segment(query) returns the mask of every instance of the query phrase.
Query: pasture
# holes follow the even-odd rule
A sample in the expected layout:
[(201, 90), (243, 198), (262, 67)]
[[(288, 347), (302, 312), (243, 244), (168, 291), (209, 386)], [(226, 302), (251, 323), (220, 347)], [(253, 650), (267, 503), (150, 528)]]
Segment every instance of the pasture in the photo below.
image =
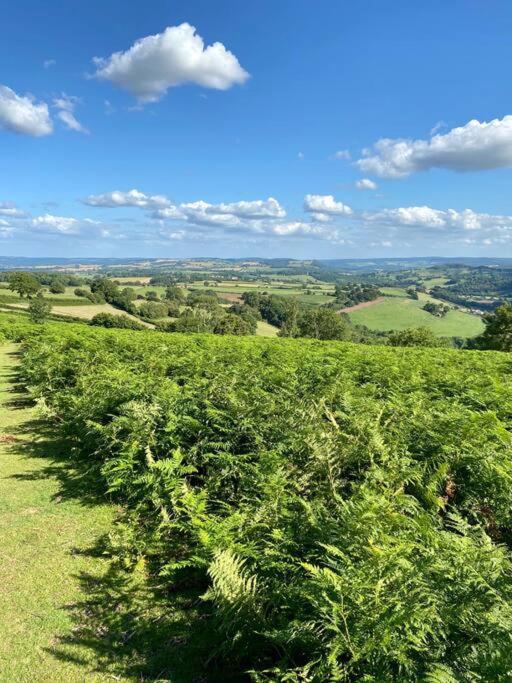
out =
[(452, 336), (469, 338), (480, 334), (484, 328), (481, 318), (465, 311), (452, 309), (443, 318), (438, 318), (423, 310), (422, 306), (428, 301), (438, 301), (427, 295), (420, 294), (418, 300), (413, 300), (406, 295), (404, 290), (397, 288), (383, 288), (382, 290), (386, 295), (384, 300), (368, 307), (354, 311), (348, 314), (353, 324), (364, 325), (373, 330), (383, 331), (398, 330), (423, 326), (430, 328), (438, 336)]

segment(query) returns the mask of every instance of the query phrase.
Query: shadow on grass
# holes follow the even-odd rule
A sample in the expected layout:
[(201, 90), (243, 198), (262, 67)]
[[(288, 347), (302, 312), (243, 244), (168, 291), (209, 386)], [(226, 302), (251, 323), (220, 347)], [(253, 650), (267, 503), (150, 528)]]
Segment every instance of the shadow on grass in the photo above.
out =
[(69, 607), (76, 625), (71, 634), (60, 638), (58, 644), (49, 649), (53, 656), (63, 659), (77, 661), (73, 652), (84, 647), (96, 653), (98, 670), (135, 680), (146, 681), (171, 681), (175, 683), (209, 682), (222, 683), (242, 682), (249, 679), (215, 666), (211, 661), (213, 636), (205, 604), (200, 601), (198, 592), (167, 593), (135, 572), (131, 574), (113, 562), (108, 571), (100, 578), (85, 573), (80, 576), (83, 593), (88, 599)]
[[(129, 570), (111, 555), (109, 538), (101, 538), (90, 548), (74, 548), (71, 552), (91, 557), (107, 558), (109, 568), (101, 575), (82, 573), (77, 578), (81, 587), (82, 601), (62, 607), (68, 611), (74, 626), (69, 633), (56, 637), (47, 651), (57, 659), (84, 666), (84, 671), (90, 671), (91, 661), (83, 652), (93, 653), (95, 671), (111, 677), (142, 681), (167, 681), (175, 683), (244, 683), (249, 677), (216, 664), (214, 649), (220, 645), (219, 636), (212, 627), (207, 604), (200, 599), (204, 586), (193, 589), (186, 587), (174, 592), (163, 586), (156, 575), (143, 565)], [(88, 507), (106, 502), (107, 495), (97, 464), (76, 456), (71, 444), (61, 437), (57, 425), (42, 419), (30, 419), (9, 429), (15, 440), (9, 444), (9, 451), (23, 457), (41, 459), (43, 465), (39, 470), (12, 475), (16, 480), (29, 481), (52, 478), (60, 485), (54, 499), (58, 501), (73, 499)], [(4, 404), (15, 410), (32, 405), (30, 396), (23, 388), (20, 376), (14, 371), (7, 374), (15, 395)]]

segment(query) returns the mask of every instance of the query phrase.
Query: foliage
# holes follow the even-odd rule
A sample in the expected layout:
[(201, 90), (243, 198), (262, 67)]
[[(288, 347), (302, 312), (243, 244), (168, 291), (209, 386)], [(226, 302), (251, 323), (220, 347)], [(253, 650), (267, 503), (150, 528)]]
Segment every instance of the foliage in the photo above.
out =
[(165, 303), (152, 300), (149, 300), (139, 306), (138, 313), (143, 317), (151, 320), (161, 318), (167, 316), (169, 312), (169, 306)]
[(65, 281), (61, 278), (57, 276), (52, 279), (49, 285), (49, 291), (53, 294), (61, 294), (65, 293), (66, 289), (66, 285)]
[(325, 308), (318, 308), (300, 311), (293, 321), (284, 327), (281, 331), (280, 336), (286, 336), (301, 337), (325, 340), (348, 340), (352, 338), (352, 330), (350, 325), (345, 316), (343, 316), (331, 309)]
[(374, 300), (382, 295), (378, 288), (372, 285), (365, 285), (358, 283), (349, 283), (345, 284), (339, 283), (335, 287), (335, 294), (336, 302), (343, 307), (348, 307), (356, 305), (360, 303)]
[(425, 347), (440, 347), (447, 346), (447, 342), (441, 338), (437, 337), (432, 330), (426, 327), (418, 327), (392, 332), (388, 335), (388, 344), (391, 346), (403, 346), (408, 347), (412, 346)]
[(489, 313), (483, 316), (483, 320), (486, 327), (484, 331), (475, 341), (476, 348), (503, 351), (512, 351), (512, 305), (509, 303), (505, 303), (496, 309), (494, 313)]
[(133, 330), (141, 330), (145, 329), (143, 325), (137, 321), (125, 315), (118, 315), (107, 313), (98, 313), (91, 319), (90, 324), (94, 326), (99, 326), (109, 328), (121, 328)]
[(113, 547), (127, 566), (143, 564), (173, 596), (183, 591), (191, 605), (204, 604), (209, 637), (205, 668), (214, 661), (249, 671), (254, 681), (405, 681), (509, 681), (512, 673), (512, 558), (510, 549), (512, 525), (511, 379), (505, 354), (439, 349), (399, 349), (310, 340), (243, 338), (116, 331), (65, 325), (26, 338), (23, 371), (36, 397), (42, 398), (75, 452), (97, 468), (110, 492), (127, 510)]
[(8, 279), (9, 285), (9, 289), (18, 293), (20, 297), (30, 297), (37, 293), (41, 287), (40, 283), (36, 277), (30, 273), (20, 271), (18, 272), (14, 272), (10, 274)]
[(424, 304), (423, 309), (432, 315), (436, 317), (443, 317), (449, 312), (450, 308), (446, 305), (442, 303), (436, 303), (429, 301)]
[(39, 291), (35, 298), (30, 299), (28, 307), (28, 313), (32, 322), (40, 324), (45, 322), (49, 317), (51, 313), (52, 307), (51, 303), (46, 300), (45, 299), (41, 291)]
[(245, 320), (240, 316), (233, 313), (228, 313), (220, 318), (213, 329), (214, 334), (229, 335), (244, 335), (253, 334), (251, 324)]
[(165, 292), (165, 299), (177, 302), (178, 304), (182, 303), (185, 299), (185, 295), (183, 289), (175, 285), (168, 285)]

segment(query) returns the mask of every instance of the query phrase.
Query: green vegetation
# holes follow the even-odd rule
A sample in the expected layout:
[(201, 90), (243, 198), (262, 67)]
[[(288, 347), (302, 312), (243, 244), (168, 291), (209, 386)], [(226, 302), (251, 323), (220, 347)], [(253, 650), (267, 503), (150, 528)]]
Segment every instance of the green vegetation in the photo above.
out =
[(142, 330), (146, 328), (135, 319), (129, 317), (125, 315), (118, 315), (107, 313), (98, 313), (92, 317), (90, 324), (94, 326), (99, 326), (107, 328), (118, 328), (136, 330)]
[(482, 349), (488, 349), (508, 352), (512, 351), (512, 304), (506, 303), (497, 308), (495, 312), (484, 316), (485, 329), (482, 335), (475, 340), (475, 347)]
[(349, 316), (353, 323), (366, 326), (370, 329), (384, 331), (401, 330), (413, 327), (429, 327), (437, 336), (450, 337), (473, 337), (482, 332), (484, 327), (480, 317), (458, 310), (451, 310), (441, 318), (435, 317), (426, 311), (422, 309), (428, 299), (420, 293), (417, 301), (405, 296), (399, 297), (395, 290), (391, 296), (386, 296), (384, 300), (369, 307), (350, 312)]
[(38, 291), (37, 295), (31, 300), (28, 306), (28, 311), (31, 321), (37, 323), (44, 323), (50, 316), (52, 308), (51, 304), (44, 297), (41, 291)]
[[(84, 640), (70, 644), (81, 622), (75, 618), (87, 598), (88, 584), (94, 585), (107, 569), (105, 556), (89, 551), (110, 528), (114, 513), (110, 506), (95, 500), (93, 481), (81, 474), (69, 457), (69, 451), (48, 426), (38, 420), (35, 408), (18, 383), (18, 347), (3, 345), (0, 349), (0, 590), (0, 681), (37, 683), (58, 682), (81, 683), (85, 680), (107, 682), (113, 679), (104, 667), (98, 671), (99, 656), (95, 648), (89, 648)], [(129, 680), (120, 676), (117, 680)]]
[[(121, 674), (135, 652), (144, 653), (146, 667), (137, 669), (140, 678), (191, 682), (200, 675), (212, 681), (298, 682), (351, 681), (508, 681), (512, 667), (511, 556), (512, 522), (509, 355), (444, 349), (394, 348), (305, 340), (132, 332), (50, 322), (36, 331), (25, 321), (0, 323), (0, 328), (9, 338), (24, 338), (23, 374), (35, 397), (43, 401), (76, 463), (86, 462), (90, 477), (121, 505), (124, 511), (109, 549), (119, 560), (115, 594), (110, 584), (95, 586), (96, 628), (66, 644), (96, 648)], [(152, 600), (134, 604), (131, 585), (133, 575), (142, 579)], [(150, 657), (159, 648), (158, 668)]]

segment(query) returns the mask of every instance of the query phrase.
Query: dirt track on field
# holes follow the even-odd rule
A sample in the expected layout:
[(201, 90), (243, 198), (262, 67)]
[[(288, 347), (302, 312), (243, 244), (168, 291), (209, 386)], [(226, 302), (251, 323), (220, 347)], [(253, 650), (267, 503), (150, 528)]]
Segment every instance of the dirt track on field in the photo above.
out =
[(356, 305), (344, 308), (338, 311), (338, 313), (349, 313), (355, 311), (375, 305), (384, 301), (385, 297), (382, 296), (375, 299), (375, 300), (363, 302)]

